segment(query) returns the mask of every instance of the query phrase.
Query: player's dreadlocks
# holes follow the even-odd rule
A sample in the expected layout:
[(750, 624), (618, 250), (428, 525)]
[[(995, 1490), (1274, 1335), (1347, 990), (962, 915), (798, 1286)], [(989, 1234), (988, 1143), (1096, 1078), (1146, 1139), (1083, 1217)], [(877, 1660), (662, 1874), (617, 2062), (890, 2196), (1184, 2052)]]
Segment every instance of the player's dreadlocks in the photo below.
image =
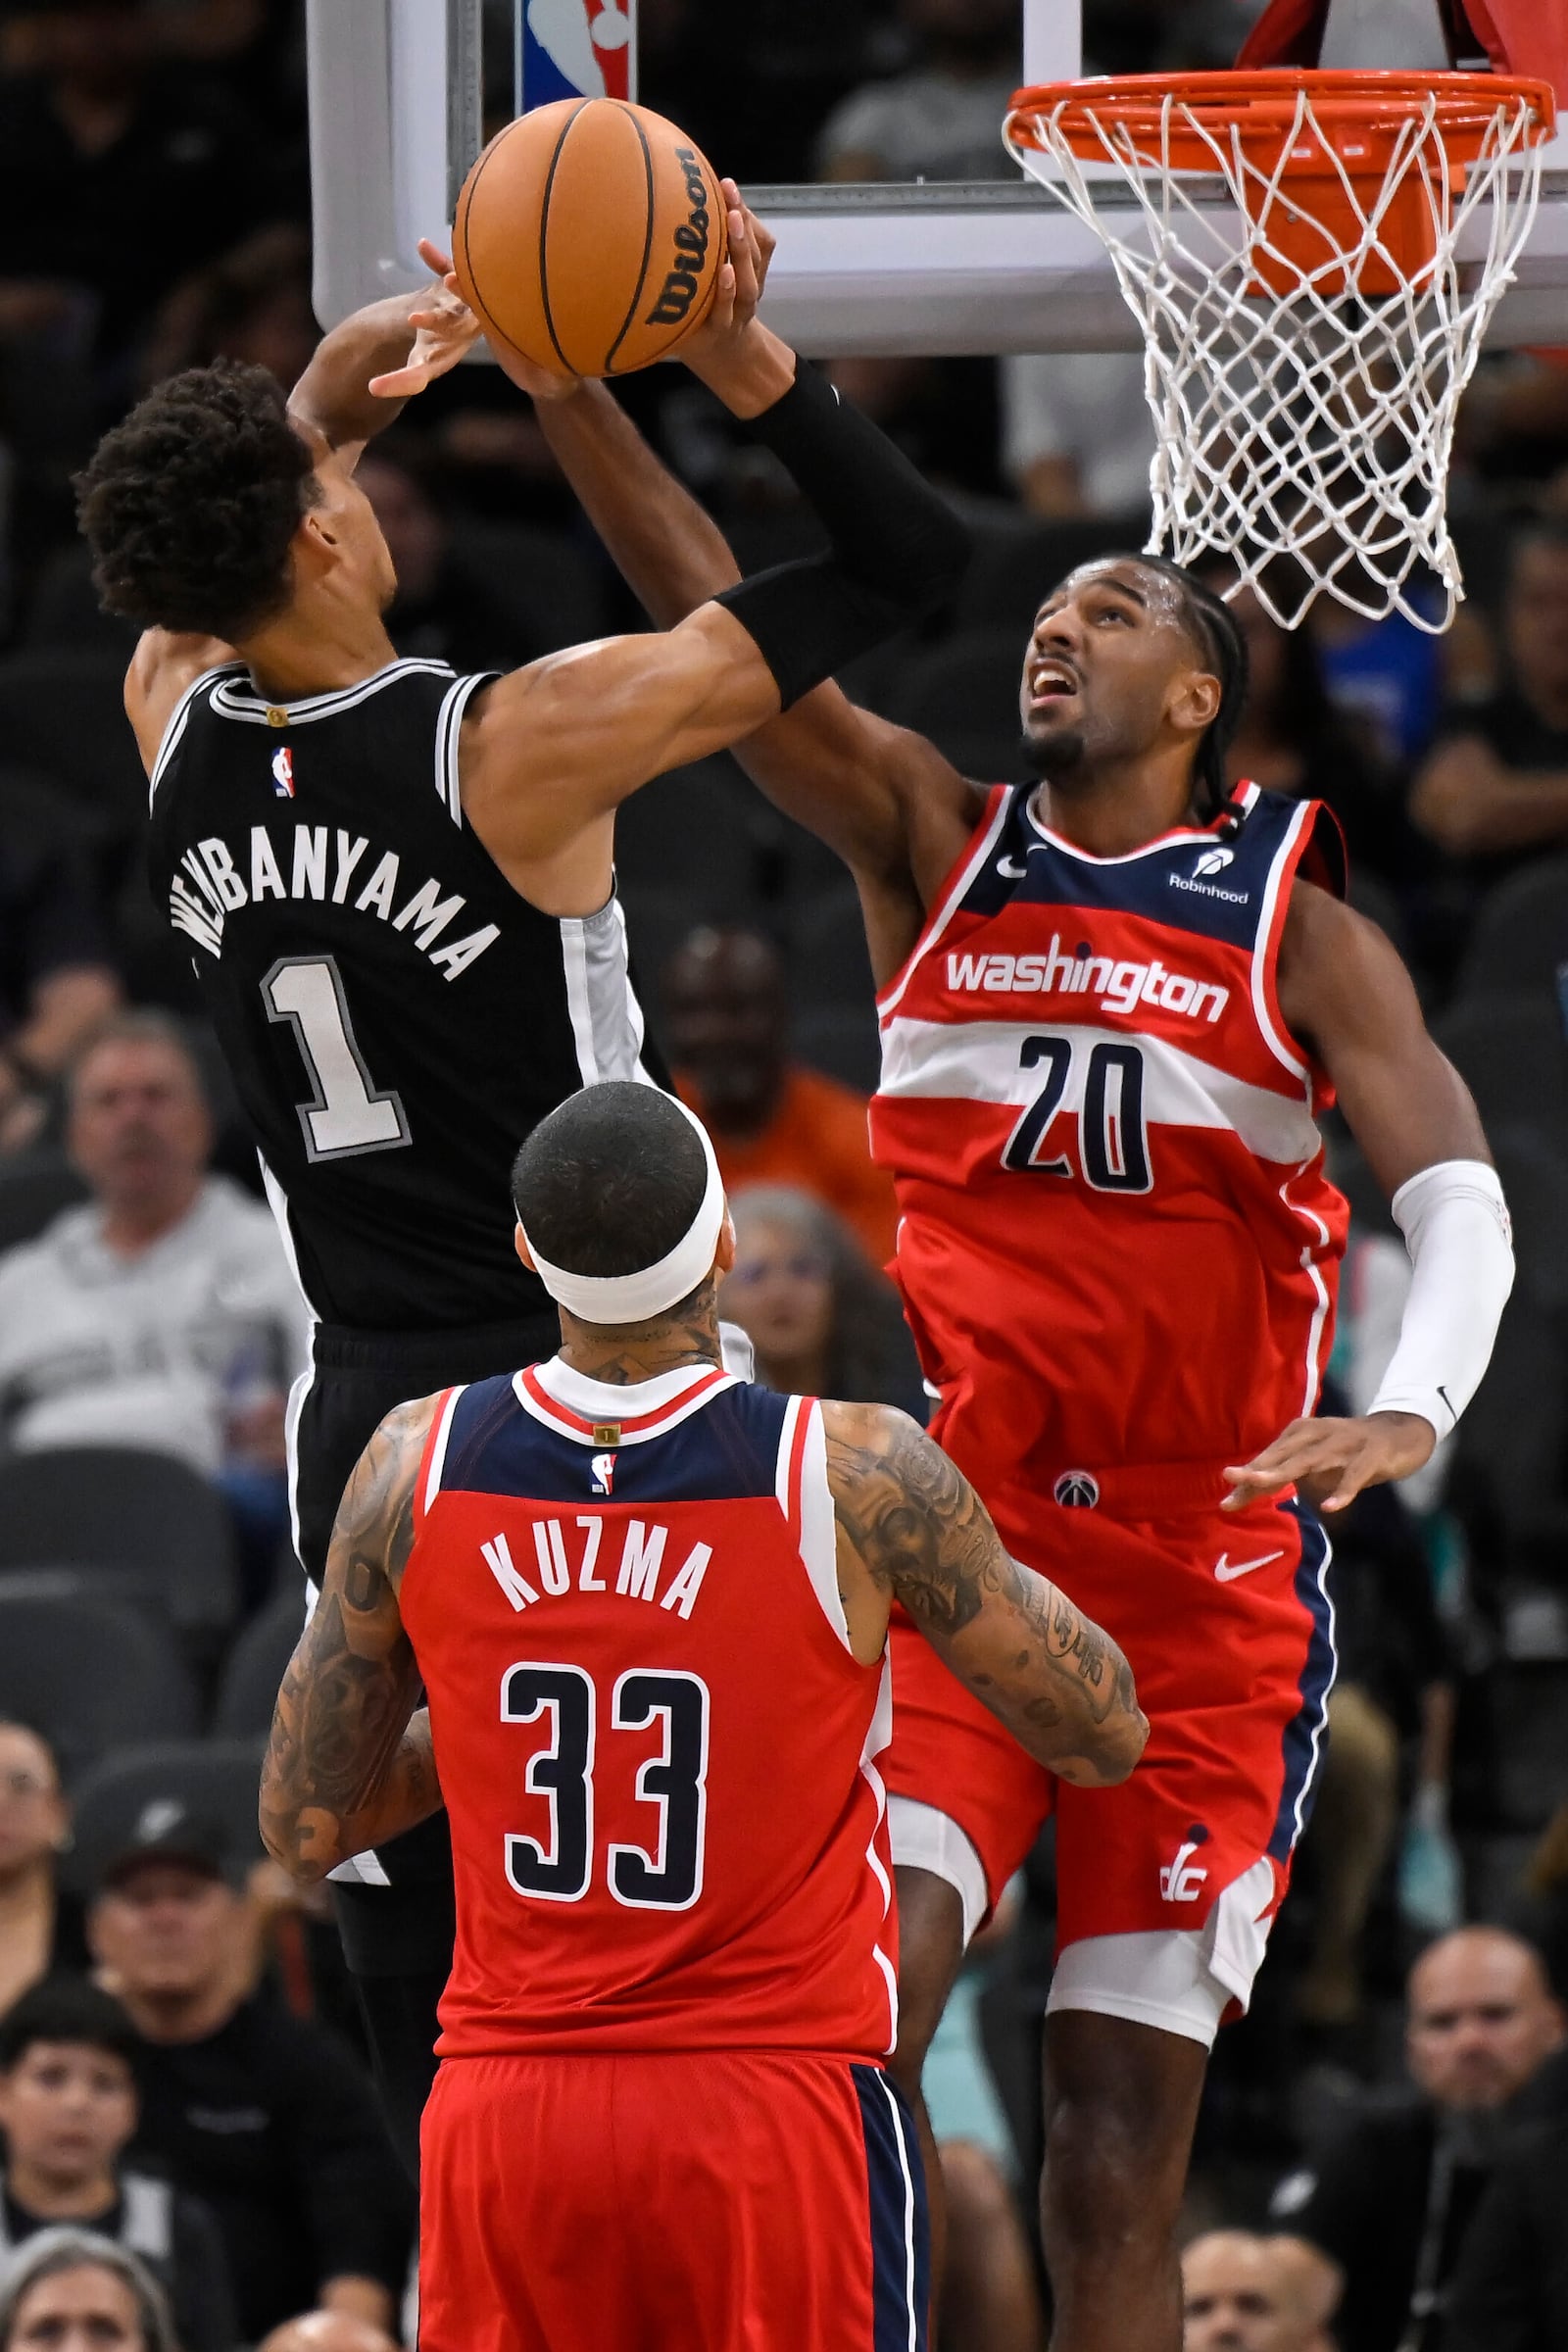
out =
[(289, 542), (317, 494), (310, 448), (288, 420), (285, 396), (272, 374), (260, 367), (222, 362), (165, 379), (101, 440), (85, 471), (76, 477), (78, 519), (95, 557), (93, 576), (106, 610), (143, 625), (207, 634), (231, 642), (255, 630), (284, 608), (290, 593)]
[(654, 1265), (681, 1242), (701, 1205), (708, 1180), (707, 1162), (698, 1133), (667, 1095), (648, 1085), (611, 1081), (583, 1090), (559, 1106), (533, 1130), (515, 1157), (512, 1194), (518, 1218), (544, 1257), (572, 1273), (593, 1277), (618, 1277)]
[(1244, 812), (1234, 805), (1225, 773), (1226, 755), (1239, 723), (1248, 694), (1250, 662), (1246, 640), (1230, 608), (1214, 590), (1191, 571), (1160, 557), (1145, 554), (1132, 560), (1174, 583), (1180, 594), (1184, 625), (1205, 663), (1220, 681), (1220, 704), (1200, 744), (1196, 771), (1204, 788), (1207, 815), (1223, 819), (1222, 838), (1234, 838), (1244, 822)]

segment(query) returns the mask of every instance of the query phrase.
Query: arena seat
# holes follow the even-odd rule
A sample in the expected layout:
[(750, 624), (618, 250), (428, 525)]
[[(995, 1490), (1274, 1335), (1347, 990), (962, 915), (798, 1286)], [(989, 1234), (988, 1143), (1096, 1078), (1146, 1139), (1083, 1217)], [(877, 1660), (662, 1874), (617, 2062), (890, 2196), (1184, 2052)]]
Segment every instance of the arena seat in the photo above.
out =
[(256, 1739), (213, 1740), (168, 1739), (117, 1747), (85, 1774), (74, 1791), (75, 1845), (62, 1863), (62, 1881), (78, 1891), (88, 1892), (104, 1860), (129, 1841), (147, 1807), (160, 1802), (172, 1802), (222, 1831), (229, 1852), (239, 1864), (262, 1859), (257, 1807), (263, 1742)]
[(1560, 1011), (1550, 997), (1516, 992), (1472, 996), (1452, 1004), (1433, 1026), (1433, 1035), (1470, 1086), (1489, 1130), (1512, 1124), (1526, 1128), (1560, 1156), (1568, 1159), (1568, 1047)]
[(216, 1736), (231, 1738), (267, 1737), (283, 1673), (304, 1625), (305, 1593), (297, 1572), (291, 1589), (279, 1592), (240, 1632), (226, 1657), (220, 1675), (212, 1727)]
[(0, 1164), (0, 1254), (34, 1238), (64, 1209), (77, 1203), (88, 1196), (80, 1175), (64, 1155), (47, 1152), (27, 1155)]
[(1018, 633), (991, 628), (964, 630), (931, 649), (889, 698), (889, 716), (930, 738), (962, 772), (984, 781), (1021, 778), (1019, 690), (1024, 639)]
[(0, 1464), (0, 1573), (10, 1567), (46, 1565), (119, 1571), (155, 1597), (175, 1630), (199, 1649), (228, 1630), (237, 1615), (239, 1591), (232, 1528), (221, 1496), (196, 1470), (173, 1456), (130, 1447), (81, 1446), (22, 1451)]
[(48, 773), (78, 804), (106, 819), (116, 835), (125, 844), (139, 834), (146, 813), (147, 784), (123, 709), (124, 661), (119, 655), (45, 648), (14, 653), (0, 661), (0, 735), (9, 759)]
[(1000, 530), (981, 534), (955, 607), (955, 625), (963, 630), (1001, 630), (1008, 634), (1015, 675), (1021, 663), (1023, 645), (1042, 602), (1057, 583), (1079, 565), (1100, 556), (1141, 548), (1149, 534), (1149, 514), (1141, 511), (1127, 514), (1064, 517), (1058, 520), (1024, 520)]
[(879, 1071), (879, 1049), (874, 1012), (868, 1000), (863, 1006), (824, 1006), (804, 1015), (794, 1025), (795, 1051), (800, 1060), (866, 1096), (876, 1087)]
[(1554, 988), (1557, 971), (1568, 963), (1568, 857), (1556, 857), (1532, 862), (1496, 886), (1483, 902), (1470, 936), (1456, 983), (1455, 1001), (1512, 991), (1547, 994)]
[(85, 545), (77, 543), (58, 548), (42, 566), (28, 606), (22, 634), (26, 648), (83, 651), (115, 659), (127, 665), (139, 636), (136, 626), (102, 611), (92, 579), (92, 556)]
[(103, 1591), (101, 1578), (74, 1578), (64, 1572), (24, 1573), (0, 1577), (0, 1714), (28, 1723), (46, 1737), (56, 1751), (64, 1778), (72, 1784), (111, 1748), (155, 1735), (180, 1737), (194, 1730), (197, 1718), (196, 1690), (172, 1632), (144, 1608)]
[(873, 1004), (874, 990), (858, 896), (848, 880), (797, 911), (791, 926), (789, 953), (790, 996), (798, 1016), (819, 1009), (840, 1008), (867, 1011)]

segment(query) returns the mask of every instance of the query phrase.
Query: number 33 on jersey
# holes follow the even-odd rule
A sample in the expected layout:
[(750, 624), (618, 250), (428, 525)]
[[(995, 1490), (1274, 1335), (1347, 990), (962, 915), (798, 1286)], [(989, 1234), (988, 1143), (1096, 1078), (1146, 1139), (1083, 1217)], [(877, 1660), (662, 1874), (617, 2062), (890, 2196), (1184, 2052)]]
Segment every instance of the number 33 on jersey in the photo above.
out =
[[(442, 2013), (444, 2055), (495, 2055), (535, 2050), (787, 2049), (879, 2059), (893, 2046), (895, 1947), (882, 1787), (873, 1762), (890, 1730), (885, 1667), (857, 1662), (844, 1625), (820, 1409), (698, 1365), (625, 1391), (586, 1381), (556, 1360), (450, 1394), (436, 1413), (416, 1494), (416, 1537), (398, 1601), (425, 1684), (453, 1837), (460, 1935)], [(602, 1475), (607, 1419), (616, 1416), (612, 1494)]]

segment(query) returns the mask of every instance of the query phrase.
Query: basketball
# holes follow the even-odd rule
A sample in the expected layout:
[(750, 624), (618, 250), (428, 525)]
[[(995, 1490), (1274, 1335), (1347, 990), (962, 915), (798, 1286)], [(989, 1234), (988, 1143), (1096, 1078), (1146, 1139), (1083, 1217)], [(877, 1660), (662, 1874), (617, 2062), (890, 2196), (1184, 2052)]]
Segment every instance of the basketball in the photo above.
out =
[(475, 163), (461, 192), (454, 226), (454, 263), (462, 293), (490, 337), (558, 374), (602, 378), (642, 368), (666, 356), (708, 316), (725, 254), (725, 207), (714, 173), (704, 156), (676, 125), (652, 111), (608, 97), (555, 102), (512, 122), (493, 139)]

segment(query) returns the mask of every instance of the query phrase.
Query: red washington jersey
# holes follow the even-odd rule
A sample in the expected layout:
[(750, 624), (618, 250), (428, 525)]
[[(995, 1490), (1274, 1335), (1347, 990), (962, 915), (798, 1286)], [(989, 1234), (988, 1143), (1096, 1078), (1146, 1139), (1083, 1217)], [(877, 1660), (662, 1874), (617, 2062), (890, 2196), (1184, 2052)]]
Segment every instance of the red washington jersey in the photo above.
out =
[(590, 1382), (556, 1360), (446, 1394), (437, 1411), (416, 1494), (416, 1539), (403, 1578), (400, 1608), (425, 1684), (454, 1856), (458, 1923), (454, 1966), (440, 2008), (443, 2057), (547, 2051), (781, 2050), (881, 2060), (895, 2040), (896, 1932), (877, 1754), (890, 1733), (885, 1668), (853, 1657), (840, 1597), (821, 1409), (702, 1367), (624, 1389)]
[(902, 1213), (895, 1267), (928, 1375), (943, 1396), (936, 1433), (984, 1493), (1011, 1485), (1137, 1517), (1218, 1494), (1217, 1468), (1247, 1458), (1316, 1402), (1348, 1212), (1326, 1175), (1316, 1113), (1333, 1102), (1329, 1079), (1285, 1028), (1275, 987), (1281, 936), (1296, 872), (1343, 892), (1343, 845), (1327, 811), (1244, 786), (1240, 834), (1183, 826), (1123, 857), (1095, 858), (1039, 824), (1030, 786), (996, 787), (906, 964), (879, 997), (883, 1076), (870, 1112), (873, 1152), (895, 1176)]

